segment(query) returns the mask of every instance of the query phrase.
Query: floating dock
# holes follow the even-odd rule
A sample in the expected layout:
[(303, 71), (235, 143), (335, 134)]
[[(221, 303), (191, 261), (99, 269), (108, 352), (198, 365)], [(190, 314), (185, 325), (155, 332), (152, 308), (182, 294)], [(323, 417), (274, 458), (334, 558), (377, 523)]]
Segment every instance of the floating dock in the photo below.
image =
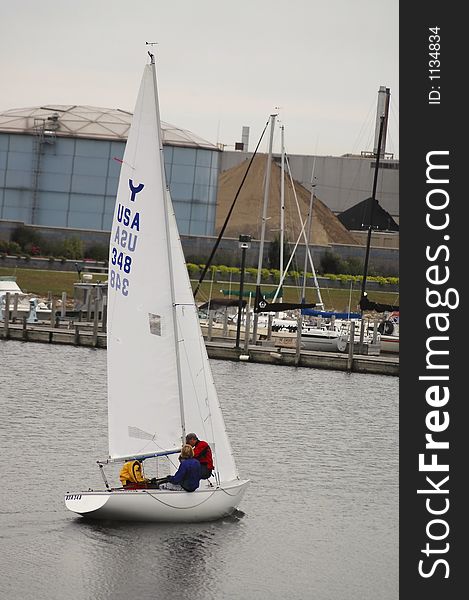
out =
[[(353, 352), (339, 353), (302, 350), (298, 354), (294, 348), (280, 348), (264, 342), (260, 345), (251, 344), (242, 348), (235, 348), (235, 340), (223, 341), (206, 341), (206, 346), (209, 357), (215, 359), (257, 363), (316, 368), (352, 372), (399, 376), (399, 357), (384, 355), (364, 355)], [(20, 341), (71, 345), (105, 349), (107, 345), (107, 336), (102, 326), (97, 323), (77, 322), (61, 323), (56, 326), (40, 323), (30, 324), (25, 322), (19, 323), (6, 322), (0, 323), (0, 339), (7, 339)]]

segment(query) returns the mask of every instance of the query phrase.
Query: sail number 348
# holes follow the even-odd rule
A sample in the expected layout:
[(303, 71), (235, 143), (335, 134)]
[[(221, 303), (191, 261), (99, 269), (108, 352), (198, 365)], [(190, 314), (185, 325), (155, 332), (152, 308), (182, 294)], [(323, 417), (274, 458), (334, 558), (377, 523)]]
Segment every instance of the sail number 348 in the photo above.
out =
[(126, 255), (122, 252), (118, 252), (114, 246), (112, 249), (112, 254), (111, 263), (117, 266), (126, 273), (130, 273), (131, 269), (132, 259), (130, 256)]
[[(111, 254), (111, 264), (118, 268), (121, 271), (127, 274), (131, 273), (132, 257), (122, 252), (120, 252), (113, 246)], [(129, 280), (121, 275), (117, 270), (111, 269), (109, 275), (109, 281), (111, 288), (121, 292), (125, 296), (127, 296), (129, 291)]]
[(121, 276), (119, 272), (117, 272), (110, 268), (109, 275), (109, 283), (111, 287), (117, 291), (119, 291), (125, 296), (127, 296), (129, 292), (129, 280), (126, 278)]

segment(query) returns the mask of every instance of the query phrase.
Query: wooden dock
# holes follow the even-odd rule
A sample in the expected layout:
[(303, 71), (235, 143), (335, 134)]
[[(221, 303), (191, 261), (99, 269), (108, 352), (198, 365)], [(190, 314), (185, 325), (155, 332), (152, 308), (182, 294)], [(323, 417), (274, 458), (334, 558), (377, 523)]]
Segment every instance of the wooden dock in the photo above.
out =
[[(235, 348), (235, 340), (224, 340), (206, 341), (206, 346), (209, 357), (215, 359), (257, 363), (316, 368), (363, 373), (399, 376), (399, 356), (371, 355), (362, 355), (354, 353), (342, 353), (311, 351), (303, 350), (299, 353), (293, 348), (280, 348), (265, 342), (259, 345), (251, 345)], [(93, 322), (66, 322), (59, 320), (54, 323), (40, 323), (28, 324), (24, 318), (22, 323), (6, 321), (0, 324), (0, 339), (27, 342), (62, 344), (105, 349), (107, 345), (107, 336), (103, 326), (97, 319)]]

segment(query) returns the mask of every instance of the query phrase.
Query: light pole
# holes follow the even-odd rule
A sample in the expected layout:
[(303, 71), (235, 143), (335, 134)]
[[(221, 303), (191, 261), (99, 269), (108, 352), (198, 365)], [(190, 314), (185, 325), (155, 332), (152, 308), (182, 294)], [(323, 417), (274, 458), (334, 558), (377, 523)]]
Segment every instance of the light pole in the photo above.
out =
[[(239, 239), (238, 246), (242, 252), (241, 258), (240, 279), (239, 297), (238, 306), (237, 331), (236, 338), (236, 343), (235, 347), (239, 349), (241, 321), (243, 301), (244, 281), (245, 259), (246, 254), (246, 250), (250, 248), (251, 244), (251, 236), (247, 235), (239, 235)], [(250, 334), (245, 331), (245, 336)]]

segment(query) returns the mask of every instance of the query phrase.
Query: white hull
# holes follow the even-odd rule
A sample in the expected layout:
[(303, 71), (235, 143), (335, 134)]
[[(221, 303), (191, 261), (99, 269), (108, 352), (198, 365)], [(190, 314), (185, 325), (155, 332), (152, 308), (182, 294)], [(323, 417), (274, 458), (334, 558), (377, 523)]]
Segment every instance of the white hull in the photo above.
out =
[[(15, 318), (18, 320), (22, 321), (24, 317), (28, 318), (30, 315), (30, 308), (17, 308), (16, 314), (12, 305), (10, 308), (10, 321)], [(36, 319), (43, 321), (50, 321), (51, 317), (51, 312), (50, 308), (45, 310), (36, 310)], [(3, 321), (3, 315), (0, 315), (0, 321)]]
[(385, 335), (382, 334), (380, 338), (381, 344), (381, 352), (390, 353), (399, 353), (399, 336)]
[(119, 489), (108, 491), (89, 491), (65, 494), (65, 505), (71, 511), (88, 518), (108, 520), (158, 522), (199, 522), (216, 520), (232, 514), (238, 506), (249, 483), (249, 480), (237, 480), (227, 483), (223, 483), (218, 487), (210, 487), (202, 482), (200, 488), (193, 492), (152, 489), (125, 490)]
[(335, 352), (345, 352), (347, 347), (347, 337), (344, 335), (338, 335), (333, 332), (323, 332), (321, 331), (316, 334), (310, 333), (302, 333), (301, 340), (302, 348), (309, 350)]

